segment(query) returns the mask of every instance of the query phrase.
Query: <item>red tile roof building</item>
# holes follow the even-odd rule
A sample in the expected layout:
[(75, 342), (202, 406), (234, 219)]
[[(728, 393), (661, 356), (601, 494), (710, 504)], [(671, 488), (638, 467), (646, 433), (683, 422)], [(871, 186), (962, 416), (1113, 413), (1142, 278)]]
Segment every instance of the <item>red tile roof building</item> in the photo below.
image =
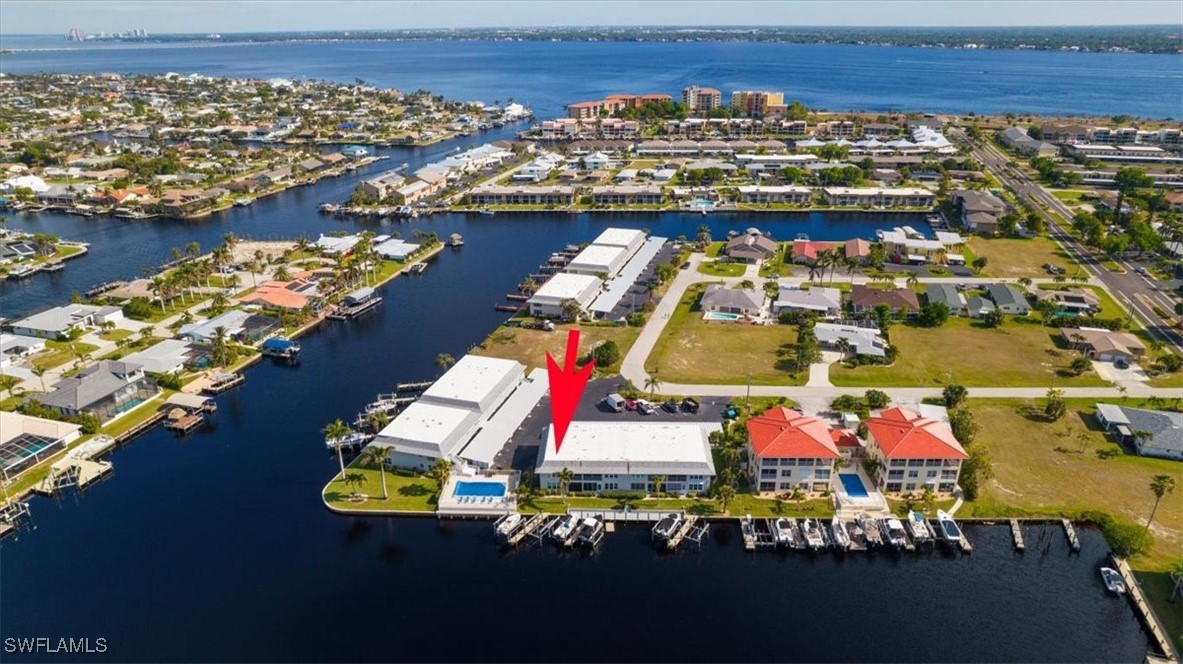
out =
[(833, 429), (823, 421), (784, 407), (778, 406), (746, 421), (749, 441), (749, 465), (753, 484), (762, 493), (790, 491), (798, 487), (813, 493), (828, 491), (834, 470), (834, 464), (842, 455), (839, 445), (848, 446), (851, 432)]
[(874, 478), (885, 493), (922, 493), (927, 485), (934, 493), (946, 494), (954, 492), (962, 461), (968, 458), (968, 454), (954, 436), (948, 424), (942, 421), (923, 417), (908, 409), (897, 407), (885, 410), (867, 422), (867, 457), (878, 463)]

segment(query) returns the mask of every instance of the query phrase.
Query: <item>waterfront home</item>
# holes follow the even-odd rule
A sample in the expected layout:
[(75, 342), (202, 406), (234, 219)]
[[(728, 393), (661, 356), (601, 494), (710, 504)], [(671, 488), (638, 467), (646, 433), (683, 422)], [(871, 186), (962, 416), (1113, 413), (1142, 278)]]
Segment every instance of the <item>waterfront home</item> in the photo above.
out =
[(122, 308), (111, 306), (100, 306), (81, 304), (67, 304), (50, 309), (16, 321), (11, 324), (11, 331), (16, 335), (36, 337), (47, 339), (57, 339), (65, 336), (74, 330), (81, 330), (107, 322), (117, 322), (124, 319)]
[(776, 406), (748, 420), (745, 424), (748, 434), (748, 467), (752, 485), (761, 493), (788, 492), (798, 488), (808, 493), (820, 493), (828, 490), (836, 461), (842, 457), (835, 440), (846, 433), (833, 429), (821, 420), (781, 406)]
[(818, 164), (821, 160), (816, 154), (810, 153), (778, 154), (766, 154), (744, 153), (735, 155), (734, 159), (737, 166), (749, 172), (754, 173), (768, 172), (775, 173), (787, 168), (806, 168)]
[(812, 200), (813, 190), (807, 187), (787, 185), (777, 186), (753, 185), (742, 185), (737, 188), (739, 202), (753, 204), (776, 203), (807, 204)]
[(1131, 445), (1138, 455), (1178, 460), (1183, 460), (1183, 413), (1135, 408), (1118, 405), (1098, 403), (1096, 407), (1096, 419), (1119, 443)]
[(420, 244), (414, 244), (398, 238), (390, 238), (375, 245), (374, 250), (378, 255), (385, 259), (405, 262), (411, 254), (420, 248)]
[(376, 177), (364, 180), (358, 185), (357, 190), (360, 195), (369, 200), (380, 202), (391, 198), (398, 189), (404, 185), (406, 178), (399, 171), (392, 170), (381, 174)]
[(721, 313), (741, 315), (754, 318), (760, 316), (764, 310), (765, 295), (762, 291), (758, 292), (754, 289), (733, 289), (721, 284), (712, 284), (707, 287), (700, 300), (700, 308), (704, 311), (710, 313)]
[(962, 462), (968, 458), (968, 454), (954, 436), (948, 424), (931, 418), (925, 418), (910, 410), (900, 407), (885, 410), (867, 421), (867, 442), (866, 453), (874, 470), (873, 476), (880, 489), (887, 493), (901, 494), (922, 492), (926, 488), (937, 494), (951, 494), (956, 488)]
[(290, 281), (270, 280), (262, 283), (252, 292), (240, 298), (243, 304), (258, 304), (267, 309), (291, 312), (300, 312), (306, 308), (313, 312), (319, 311), (324, 305), (324, 295), (320, 290), (320, 283), (313, 271), (298, 272)]
[(883, 188), (825, 187), (822, 191), (827, 204), (835, 206), (910, 207), (931, 207), (935, 201), (935, 195), (932, 191), (921, 188)]
[(525, 379), (525, 367), (516, 361), (471, 355), (463, 357), (416, 400), (379, 432), (373, 444), (387, 449), (386, 464), (396, 467), (426, 470), (440, 458), (454, 459), (475, 433), (484, 419), (495, 414)]
[(218, 336), (218, 328), (222, 328), (228, 340), (237, 341), (241, 343), (254, 343), (282, 327), (278, 319), (268, 316), (254, 314), (240, 310), (230, 310), (208, 321), (183, 325), (177, 333), (179, 338), (202, 343), (209, 343)]
[(561, 165), (562, 159), (559, 155), (547, 152), (540, 155), (530, 162), (518, 168), (511, 176), (511, 181), (536, 182), (547, 179), (551, 173)]
[(778, 285), (778, 294), (772, 306), (773, 314), (779, 314), (784, 311), (801, 311), (814, 312), (825, 318), (831, 318), (839, 316), (842, 311), (842, 298), (840, 289), (817, 286), (813, 286), (808, 289), (802, 289), (799, 284), (780, 281)]
[(914, 315), (919, 312), (919, 301), (915, 292), (907, 288), (897, 288), (887, 289), (875, 288), (862, 284), (854, 284), (850, 292), (850, 300), (852, 311), (855, 315), (865, 315), (871, 313), (879, 304), (885, 304), (895, 316), (907, 316)]
[(801, 263), (806, 264), (815, 262), (823, 252), (831, 252), (837, 250), (840, 244), (832, 242), (814, 241), (799, 239), (793, 242), (792, 249), (792, 261), (796, 263)]
[(1027, 315), (1030, 311), (1030, 306), (1023, 291), (1010, 283), (997, 283), (985, 285), (986, 296), (993, 301), (998, 311), (1005, 314), (1018, 315)]
[(613, 278), (626, 263), (630, 255), (626, 248), (617, 246), (608, 246), (592, 244), (583, 249), (565, 266), (564, 271), (571, 273), (598, 276), (605, 280)]
[[(566, 469), (573, 474), (568, 490), (574, 492), (637, 491), (689, 495), (706, 493), (715, 474), (708, 435), (722, 427), (716, 423), (646, 422), (624, 421), (574, 421), (569, 426), (560, 449), (556, 449), (553, 425), (548, 427), (546, 440), (542, 442), (536, 473), (541, 489), (551, 491), (560, 489), (559, 473)], [(654, 480), (662, 480), (660, 488)]]
[(754, 263), (774, 257), (778, 250), (778, 244), (773, 240), (765, 236), (757, 229), (749, 228), (746, 232), (730, 239), (724, 247), (722, 253), (734, 261), (748, 263)]
[(360, 235), (323, 235), (322, 233), (314, 243), (315, 247), (325, 254), (332, 255), (341, 255), (348, 254), (361, 239)]
[(1087, 315), (1100, 310), (1100, 299), (1093, 291), (1080, 288), (1067, 288), (1062, 290), (1048, 290), (1040, 289), (1035, 292), (1035, 297), (1039, 300), (1051, 302), (1061, 311), (1083, 315)]
[(950, 199), (957, 207), (961, 223), (964, 228), (972, 232), (987, 235), (994, 235), (998, 229), (998, 219), (1006, 210), (1006, 204), (995, 195), (987, 191), (961, 189), (950, 192)]
[(476, 206), (497, 205), (552, 205), (567, 206), (575, 203), (575, 187), (566, 185), (532, 186), (509, 186), (483, 185), (471, 190), (468, 195), (469, 203)]
[(853, 238), (846, 241), (844, 245), (844, 256), (849, 259), (868, 260), (871, 253), (871, 243), (865, 239), (859, 238)]
[(68, 444), (78, 439), (81, 434), (81, 425), (30, 416), (15, 412), (0, 411), (0, 472), (3, 476), (3, 481), (7, 482), (16, 474), (63, 450)]
[(882, 337), (879, 329), (866, 323), (859, 324), (854, 322), (819, 322), (814, 325), (814, 334), (820, 345), (824, 348), (839, 350), (844, 344), (850, 354), (881, 358), (886, 356), (887, 343)]
[(947, 250), (945, 244), (937, 240), (933, 240), (911, 237), (903, 230), (897, 229), (883, 232), (881, 239), (885, 254), (897, 262), (917, 264), (922, 264), (931, 262), (941, 264), (947, 262)]
[(941, 283), (931, 283), (926, 285), (924, 293), (929, 304), (942, 304), (946, 306), (950, 315), (959, 316), (965, 313), (967, 304), (965, 296), (953, 285)]
[(1082, 351), (1089, 358), (1100, 361), (1111, 361), (1123, 360), (1129, 362), (1136, 361), (1145, 355), (1146, 346), (1133, 334), (1098, 328), (1061, 328), (1060, 332), (1062, 339), (1074, 349)]
[(201, 361), (205, 356), (197, 351), (196, 347), (187, 341), (174, 339), (165, 339), (147, 348), (128, 355), (121, 359), (125, 362), (140, 365), (146, 373), (159, 374), (177, 374), (187, 366)]
[(204, 196), (202, 191), (195, 189), (169, 189), (162, 194), (156, 205), (157, 209), (163, 214), (170, 216), (179, 217), (194, 213), (202, 208), (212, 206), (212, 201)]
[(46, 346), (44, 339), (39, 337), (15, 334), (0, 333), (0, 368), (11, 366), (17, 364), (22, 360), (44, 350)]
[(599, 293), (603, 284), (599, 278), (587, 274), (559, 273), (547, 280), (528, 300), (529, 310), (532, 315), (540, 317), (553, 318), (565, 317), (564, 305), (572, 301), (582, 312), (586, 312)]
[(656, 205), (661, 203), (663, 199), (663, 192), (661, 186), (637, 186), (618, 185), (614, 186), (592, 186), (592, 200), (595, 205)]
[(160, 389), (154, 381), (146, 375), (141, 365), (125, 362), (103, 360), (83, 369), (73, 377), (62, 379), (51, 392), (31, 394), (30, 398), (55, 411), (67, 416), (91, 414), (103, 422), (108, 421), (158, 394)]

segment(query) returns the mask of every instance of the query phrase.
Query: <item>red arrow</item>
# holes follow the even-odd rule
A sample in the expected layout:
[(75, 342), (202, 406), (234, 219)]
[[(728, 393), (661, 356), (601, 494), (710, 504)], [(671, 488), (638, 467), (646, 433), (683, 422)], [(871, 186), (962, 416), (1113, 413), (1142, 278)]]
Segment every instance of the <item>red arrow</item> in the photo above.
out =
[(561, 370), (550, 353), (546, 354), (551, 400), (550, 405), (555, 435), (556, 453), (560, 448), (583, 391), (594, 367), (594, 359), (579, 369), (575, 370), (575, 362), (578, 351), (579, 329), (570, 329), (568, 333), (566, 352), (564, 360), (564, 366)]

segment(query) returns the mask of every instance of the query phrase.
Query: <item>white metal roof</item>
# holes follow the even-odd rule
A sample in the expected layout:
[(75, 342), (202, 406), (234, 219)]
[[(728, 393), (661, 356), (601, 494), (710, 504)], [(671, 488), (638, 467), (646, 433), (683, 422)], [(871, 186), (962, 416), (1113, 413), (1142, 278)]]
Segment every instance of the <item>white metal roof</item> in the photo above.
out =
[(575, 269), (586, 271), (591, 270), (612, 274), (626, 251), (623, 247), (619, 247), (595, 245), (589, 245), (574, 258), (567, 266), (568, 270)]
[(445, 403), (475, 410), (491, 406), (492, 397), (503, 390), (524, 374), (524, 366), (517, 361), (468, 354), (464, 356), (429, 388), (424, 393), (418, 403), (428, 402)]
[(571, 423), (560, 450), (555, 452), (553, 425), (549, 430), (538, 468), (539, 474), (553, 474), (565, 467), (576, 473), (643, 474), (683, 474), (713, 476), (715, 472), (708, 437), (709, 432), (722, 428), (716, 423), (698, 423), (606, 421), (600, 422), (577, 421)]
[(582, 306), (586, 305), (594, 294), (600, 288), (602, 281), (595, 276), (570, 273), (558, 273), (552, 277), (539, 288), (530, 299), (531, 302), (561, 302), (565, 300), (574, 300)]
[(617, 228), (606, 228), (593, 242), (592, 245), (633, 248), (641, 243), (645, 238), (644, 232), (640, 230)]
[(418, 401), (409, 406), (384, 428), (375, 439), (375, 443), (393, 447), (401, 452), (437, 457), (446, 456), (461, 442), (478, 419), (478, 414), (470, 410)]

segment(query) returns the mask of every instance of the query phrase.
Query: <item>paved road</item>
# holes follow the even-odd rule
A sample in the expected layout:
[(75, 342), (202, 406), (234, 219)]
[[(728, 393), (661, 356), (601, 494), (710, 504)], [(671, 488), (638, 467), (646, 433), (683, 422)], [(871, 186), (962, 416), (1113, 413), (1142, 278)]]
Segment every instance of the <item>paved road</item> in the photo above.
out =
[(1183, 354), (1183, 337), (1171, 327), (1172, 321), (1166, 320), (1154, 313), (1152, 307), (1157, 306), (1167, 312), (1173, 311), (1174, 302), (1168, 294), (1159, 290), (1155, 282), (1130, 270), (1127, 274), (1117, 274), (1107, 269), (1072, 235), (1042, 208), (1050, 209), (1069, 221), (1075, 215), (1061, 201), (1034, 182), (1019, 168), (1007, 168), (1011, 161), (989, 143), (974, 144), (960, 129), (952, 129), (951, 135), (972, 145), (973, 154), (1001, 181), (1023, 196), (1036, 203), (1048, 226), (1050, 237), (1083, 266), (1091, 278), (1103, 284), (1118, 297), (1118, 302), (1132, 310), (1132, 314), (1146, 327), (1150, 334), (1172, 347), (1175, 352)]

